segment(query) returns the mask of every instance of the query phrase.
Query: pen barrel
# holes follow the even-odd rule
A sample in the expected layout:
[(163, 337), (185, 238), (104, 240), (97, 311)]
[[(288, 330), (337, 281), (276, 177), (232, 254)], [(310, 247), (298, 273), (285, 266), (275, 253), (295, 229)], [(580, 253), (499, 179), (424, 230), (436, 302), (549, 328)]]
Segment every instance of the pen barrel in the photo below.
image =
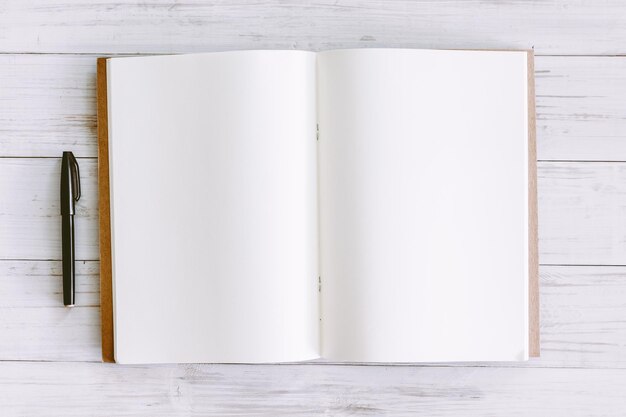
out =
[(63, 297), (65, 306), (73, 306), (75, 303), (75, 271), (74, 260), (75, 256), (74, 239), (74, 216), (67, 214), (62, 216), (62, 257), (63, 279)]

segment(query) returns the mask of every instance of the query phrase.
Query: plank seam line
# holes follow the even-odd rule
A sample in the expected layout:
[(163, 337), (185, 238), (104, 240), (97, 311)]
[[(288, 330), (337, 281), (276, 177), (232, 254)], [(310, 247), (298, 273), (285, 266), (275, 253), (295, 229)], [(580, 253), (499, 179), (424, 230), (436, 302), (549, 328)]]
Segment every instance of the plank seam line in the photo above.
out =
[[(555, 263), (540, 263), (539, 266), (546, 267), (618, 267), (626, 267), (626, 264), (577, 264)], [(0, 262), (60, 262), (63, 260), (54, 258), (40, 259), (15, 258), (0, 258)], [(76, 259), (75, 262), (99, 262), (99, 259)]]
[[(102, 52), (44, 52), (22, 51), (8, 51), (0, 52), (0, 55), (27, 55), (58, 56), (113, 57), (136, 56), (178, 55), (185, 54), (217, 52), (257, 50), (277, 50), (300, 51), (322, 52), (335, 49), (322, 49), (318, 50), (304, 49), (280, 48), (234, 48), (232, 49), (218, 49), (188, 52)], [(626, 57), (626, 52), (621, 53), (601, 54), (551, 54), (535, 53), (534, 57), (591, 58), (622, 58)], [(412, 49), (438, 49), (436, 48), (409, 48)], [(403, 47), (395, 45), (386, 47), (393, 48)], [(445, 50), (451, 48), (440, 48)], [(343, 48), (334, 48), (338, 50)], [(360, 48), (364, 50), (369, 48)], [(386, 46), (379, 46), (383, 48)]]
[[(538, 159), (537, 162), (540, 163), (548, 162), (549, 163), (626, 163), (626, 160), (588, 160), (582, 159), (578, 160), (574, 159)], [(8, 155), (0, 155), (0, 159), (61, 159), (61, 156), (30, 156)], [(87, 160), (97, 160), (97, 156), (76, 156), (76, 159)]]
[[(512, 363), (509, 365), (493, 364), (448, 364), (408, 363), (404, 364), (392, 363), (347, 363), (297, 362), (271, 363), (260, 364), (262, 363), (174, 363), (165, 365), (180, 366), (187, 366), (191, 365), (204, 366), (224, 366), (228, 367), (251, 366), (259, 367), (270, 366), (284, 367), (293, 366), (313, 366), (336, 367), (365, 367), (412, 368), (417, 368), (430, 369), (439, 368), (443, 369), (456, 368), (476, 368), (499, 369), (548, 369), (571, 370), (613, 370), (626, 371), (626, 368), (616, 367), (606, 368), (608, 367), (593, 366), (589, 367), (585, 366), (547, 365), (533, 364), (533, 361), (524, 362), (532, 365), (519, 365)], [(106, 364), (97, 360), (52, 360), (44, 359), (40, 360), (34, 359), (0, 359), (0, 363), (35, 364), (45, 363), (74, 365), (78, 363), (91, 364), (122, 368), (127, 367), (122, 365)], [(145, 369), (145, 368), (156, 369), (159, 367), (152, 364), (137, 364), (129, 366)]]

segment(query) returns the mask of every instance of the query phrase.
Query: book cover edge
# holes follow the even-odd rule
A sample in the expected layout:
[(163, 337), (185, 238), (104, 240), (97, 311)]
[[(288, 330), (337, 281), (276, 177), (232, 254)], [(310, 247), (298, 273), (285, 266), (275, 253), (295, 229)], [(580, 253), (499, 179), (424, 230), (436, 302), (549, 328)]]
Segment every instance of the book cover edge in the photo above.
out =
[(109, 177), (108, 139), (108, 113), (107, 90), (107, 58), (97, 58), (97, 125), (98, 147), (98, 179), (99, 201), (99, 234), (100, 256), (100, 292), (101, 324), (102, 362), (115, 363), (114, 346), (112, 292), (112, 268), (111, 245), (110, 210)]
[(538, 221), (537, 178), (536, 122), (534, 66), (534, 50), (527, 50), (528, 116), (528, 122), (529, 126), (528, 133), (528, 161), (529, 167), (528, 171), (529, 179), (529, 228), (529, 357), (540, 357), (540, 323), (539, 286)]

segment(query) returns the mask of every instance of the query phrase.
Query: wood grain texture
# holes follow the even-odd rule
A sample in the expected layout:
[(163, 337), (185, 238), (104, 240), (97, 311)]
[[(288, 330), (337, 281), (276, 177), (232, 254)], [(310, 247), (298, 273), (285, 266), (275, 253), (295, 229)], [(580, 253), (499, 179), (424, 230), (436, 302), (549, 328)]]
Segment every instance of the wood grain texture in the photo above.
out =
[[(98, 262), (77, 262), (77, 307), (68, 310), (61, 305), (61, 261), (0, 261), (0, 323), (3, 329), (0, 338), (0, 360), (91, 361), (101, 361), (100, 332)], [(541, 357), (525, 363), (485, 363), (481, 366), (510, 367), (563, 367), (626, 368), (626, 278), (626, 267), (582, 267), (542, 266), (540, 275), (541, 285)]]
[(542, 355), (547, 362), (564, 366), (571, 364), (580, 367), (618, 367), (622, 368), (626, 366), (626, 267), (594, 266), (581, 267), (543, 266), (541, 270), (541, 301)]
[(598, 162), (590, 163), (542, 162), (539, 166), (538, 174), (539, 204), (540, 263), (546, 264), (605, 265), (626, 265), (626, 163), (610, 163)]
[(62, 266), (60, 261), (0, 261), (0, 360), (48, 360), (67, 361), (100, 360), (99, 262), (76, 262), (76, 296), (80, 307), (65, 308), (62, 303)]
[(536, 72), (538, 147), (539, 159), (552, 160), (626, 161), (626, 57), (543, 57), (536, 59)]
[(626, 370), (474, 368), (430, 368), (316, 365), (192, 365), (124, 366), (108, 364), (0, 363), (0, 400), (4, 412), (10, 415), (56, 415), (59, 409), (64, 416), (180, 416), (235, 415), (308, 416), (319, 415), (344, 416), (362, 415), (429, 416), (564, 416), (571, 417), (595, 415), (622, 416), (625, 408)]
[[(96, 104), (95, 89), (96, 56), (67, 55), (0, 55), (0, 95), (2, 102), (0, 117), (0, 156), (28, 157), (32, 156), (57, 157), (65, 150), (72, 150), (77, 157), (97, 157), (96, 128)], [(536, 56), (535, 70), (537, 113), (537, 140), (539, 160), (581, 160), (626, 161), (626, 72), (626, 57), (546, 57)]]
[(215, 0), (188, 0), (184, 2), (161, 0), (138, 2), (129, 0), (88, 3), (78, 0), (5, 0), (1, 6), (0, 21), (0, 52), (36, 53), (172, 53), (235, 49), (325, 49), (343, 47), (498, 48), (526, 49), (534, 46), (537, 54), (626, 54), (626, 4), (618, 0), (605, 0), (590, 2), (563, 0), (493, 2), (488, 0), (439, 2), (426, 0), (412, 1), (359, 0), (355, 1), (250, 1), (226, 2)]
[[(61, 226), (59, 184), (61, 158), (0, 158), (0, 224), (2, 236), (0, 243), (0, 259), (61, 259)], [(98, 260), (98, 204), (97, 181), (97, 161), (93, 159), (79, 159), (81, 182), (81, 198), (76, 204), (75, 228), (76, 260)]]
[[(626, 265), (626, 163), (616, 162), (603, 163), (567, 162), (538, 162), (539, 215), (539, 259), (541, 264), (606, 265)], [(0, 259), (40, 259), (59, 260), (61, 256), (58, 181), (60, 169), (60, 158), (0, 158), (0, 228), (4, 237), (0, 240)], [(96, 159), (79, 159), (83, 195), (77, 204), (76, 227), (76, 254), (78, 260), (98, 260), (98, 222), (97, 163)]]
[(71, 150), (78, 157), (96, 157), (95, 58), (78, 56), (4, 55), (0, 55), (0, 156), (32, 156), (59, 157), (63, 151)]

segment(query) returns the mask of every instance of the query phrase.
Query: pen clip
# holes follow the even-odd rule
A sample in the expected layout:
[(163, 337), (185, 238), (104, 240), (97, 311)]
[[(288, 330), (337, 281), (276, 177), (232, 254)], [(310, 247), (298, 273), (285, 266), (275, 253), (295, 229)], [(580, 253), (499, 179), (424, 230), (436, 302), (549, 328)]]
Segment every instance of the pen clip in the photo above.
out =
[(81, 195), (80, 178), (79, 166), (76, 159), (71, 151), (69, 154), (71, 162), (70, 169), (71, 173), (72, 185), (72, 193), (75, 201), (79, 200)]

